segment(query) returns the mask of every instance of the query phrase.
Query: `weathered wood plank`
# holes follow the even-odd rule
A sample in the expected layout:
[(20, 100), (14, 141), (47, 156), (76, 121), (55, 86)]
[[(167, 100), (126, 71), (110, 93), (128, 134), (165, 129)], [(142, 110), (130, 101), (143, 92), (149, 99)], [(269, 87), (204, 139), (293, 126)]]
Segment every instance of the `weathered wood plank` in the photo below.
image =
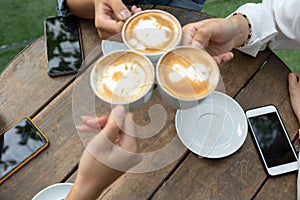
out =
[[(76, 132), (72, 112), (72, 87), (68, 87), (41, 112), (33, 119), (50, 140), (50, 144), (49, 147), (10, 178), (1, 185), (0, 196), (4, 199), (30, 199), (39, 191), (49, 185), (60, 182), (77, 163), (83, 149), (83, 147)], [(14, 193), (10, 190), (14, 188)]]
[[(252, 138), (248, 135), (247, 139), (242, 148), (232, 155), (223, 159), (199, 159), (194, 154), (190, 154), (169, 180), (161, 188), (154, 197), (154, 199), (162, 199), (169, 198), (171, 194), (175, 199), (195, 199), (193, 198), (202, 199), (212, 198), (219, 199), (251, 199), (267, 177), (255, 148)], [(244, 109), (260, 106), (267, 104), (275, 104), (281, 112), (284, 109), (285, 114), (282, 119), (291, 127), (295, 127), (295, 117), (287, 103), (288, 95), (286, 79), (289, 71), (284, 66), (276, 56), (272, 56), (267, 63), (255, 76), (238, 97), (237, 100)], [(292, 179), (283, 179), (295, 183), (295, 176), (288, 176)], [(287, 182), (280, 182), (282, 186), (276, 185), (279, 187), (286, 187)], [(273, 193), (277, 195), (272, 183), (269, 188), (274, 189)], [(268, 190), (260, 197), (266, 197)], [(284, 194), (279, 194), (281, 198), (285, 198)], [(294, 191), (294, 188), (290, 190)]]
[[(126, 174), (117, 181), (103, 194), (102, 198), (107, 199), (118, 198), (118, 197), (134, 199), (140, 199), (149, 198), (152, 194), (160, 185), (166, 178), (171, 171), (174, 170), (175, 164), (179, 162), (179, 159), (175, 163), (161, 170), (149, 173), (143, 174)], [(228, 63), (220, 66), (220, 69), (225, 86), (226, 91), (232, 96), (236, 94), (249, 79), (259, 68), (268, 57), (270, 56), (271, 52), (267, 50), (259, 54), (258, 58), (253, 58), (238, 51), (234, 51), (235, 53), (235, 58)], [(190, 15), (190, 13), (184, 13), (183, 14), (184, 10), (176, 8), (172, 8), (171, 12), (178, 17), (182, 24), (193, 21), (206, 18), (208, 16), (197, 13), (194, 15)], [(173, 124), (167, 129), (168, 131), (163, 133), (154, 143), (148, 141), (147, 143), (142, 143), (143, 148), (150, 148), (154, 146), (165, 146), (164, 137), (168, 134), (176, 134), (174, 125), (174, 121), (172, 120)], [(74, 176), (68, 181), (73, 181), (75, 177)], [(159, 5), (154, 8), (161, 8)], [(191, 17), (195, 17), (192, 20)], [(174, 132), (170, 132), (171, 129)]]
[[(74, 88), (79, 83), (75, 82), (69, 85), (72, 80), (71, 76), (52, 79), (46, 76), (46, 67), (45, 54), (42, 38), (23, 52), (0, 77), (1, 89), (1, 96), (0, 103), (1, 113), (4, 117), (1, 123), (7, 125), (16, 120), (15, 117), (21, 115), (31, 115), (39, 111), (34, 120), (46, 134), (50, 139), (51, 144), (39, 157), (33, 160), (1, 186), (0, 194), (1, 198), (18, 199), (29, 199), (41, 189), (51, 184), (61, 181), (76, 165), (84, 147), (81, 142), (75, 129), (72, 106)], [(167, 167), (161, 170), (145, 174), (126, 174), (121, 178), (105, 193), (103, 197), (108, 199), (116, 197), (141, 198), (148, 198), (161, 184), (168, 177), (169, 173), (175, 169), (180, 162), (180, 158)], [(225, 84), (226, 92), (233, 97), (258, 69), (259, 67), (270, 54), (269, 50), (263, 52), (255, 59), (239, 52), (235, 52), (236, 58), (225, 65), (220, 65), (220, 70)], [(135, 112), (137, 123), (144, 126), (152, 122), (148, 114), (150, 109), (153, 105), (158, 104), (165, 108), (167, 115), (166, 119), (161, 116), (154, 116), (165, 122), (165, 127), (156, 135), (150, 138), (141, 140), (141, 147), (147, 151), (153, 151), (161, 148), (176, 136), (174, 121), (175, 111), (163, 103), (156, 90), (148, 104), (140, 110)], [(82, 20), (81, 24), (83, 41), (88, 41), (82, 46), (87, 56), (99, 49), (94, 49), (99, 46), (97, 33), (93, 26), (92, 21), (88, 20)], [(196, 18), (193, 18), (194, 14), (183, 9), (173, 8), (169, 11), (178, 16), (182, 24), (184, 24), (208, 17), (198, 13)], [(79, 90), (81, 93), (79, 101), (82, 107), (79, 113), (90, 113), (89, 106), (90, 101), (86, 101), (85, 97), (89, 98), (90, 90), (89, 84), (84, 83)], [(96, 115), (108, 113), (110, 108), (104, 106), (95, 99), (96, 109)], [(22, 70), (22, 67), (32, 65), (34, 65), (34, 77), (28, 76), (28, 68)], [(25, 98), (31, 100), (31, 105), (27, 106), (23, 100), (19, 104), (18, 99)], [(18, 88), (16, 93), (12, 86), (8, 84), (10, 79), (14, 80), (14, 86)], [(191, 153), (188, 158), (198, 162), (199, 159)], [(248, 162), (240, 164), (236, 163), (236, 166), (253, 166)], [(81, 80), (87, 81), (89, 76), (83, 76), (76, 80)], [(247, 147), (250, 143), (248, 138), (243, 148)], [(208, 166), (212, 163), (209, 159), (207, 164), (203, 164), (203, 167)], [(90, 67), (84, 74), (89, 74)], [(231, 159), (225, 158), (229, 164)], [(101, 55), (100, 51), (94, 55)], [(36, 61), (36, 58), (40, 58), (40, 62)], [(36, 90), (27, 90), (31, 87)], [(39, 179), (34, 175), (39, 174)], [(75, 180), (73, 175), (70, 180)], [(19, 105), (15, 109), (13, 105)], [(22, 105), (27, 108), (23, 110)], [(36, 91), (40, 86), (41, 90)], [(214, 165), (219, 165), (216, 161)], [(4, 86), (2, 89), (2, 82)], [(44, 106), (46, 107), (40, 111)], [(253, 153), (251, 150), (249, 154)], [(41, 67), (42, 64), (45, 68)]]
[(70, 76), (51, 78), (47, 75), (47, 64), (45, 46), (44, 37), (40, 37), (40, 38), (21, 52), (18, 56), (14, 58), (0, 76), (0, 117), (0, 132), (18, 120), (25, 115), (31, 116), (35, 113), (51, 100), (54, 96), (74, 78), (74, 75)]
[[(286, 69), (281, 68), (280, 70), (275, 67), (281, 65), (281, 61), (275, 56), (270, 60), (270, 66), (274, 67), (274, 70), (264, 77), (267, 78), (270, 76), (275, 76), (278, 81), (271, 82), (268, 85), (264, 85), (264, 87), (269, 89), (266, 91), (266, 95), (270, 95), (271, 92), (275, 93), (275, 101), (281, 101), (278, 107), (279, 111), (288, 133), (289, 133), (291, 140), (295, 136), (299, 127), (297, 120), (293, 113), (291, 108), (290, 101), (287, 89), (288, 85), (287, 76), (290, 71)], [(267, 199), (265, 198), (272, 199), (297, 199), (297, 171), (292, 173), (283, 175), (276, 177), (270, 177), (264, 185), (257, 195), (255, 199)], [(283, 81), (280, 87), (277, 82)], [(260, 99), (260, 96), (256, 97)], [(273, 101), (274, 100), (268, 100)]]

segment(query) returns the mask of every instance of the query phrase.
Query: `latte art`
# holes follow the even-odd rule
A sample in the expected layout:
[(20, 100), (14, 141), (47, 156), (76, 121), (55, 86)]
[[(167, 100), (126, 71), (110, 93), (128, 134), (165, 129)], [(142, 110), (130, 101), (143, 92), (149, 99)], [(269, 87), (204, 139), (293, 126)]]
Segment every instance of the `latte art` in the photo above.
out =
[(128, 62), (126, 63), (122, 63), (118, 65), (111, 65), (106, 68), (103, 72), (102, 76), (99, 80), (97, 84), (97, 91), (101, 93), (102, 91), (111, 99), (114, 95), (118, 99), (127, 99), (135, 96), (139, 94), (143, 89), (146, 84), (146, 78), (145, 71), (138, 65), (141, 63), (134, 63)]
[(95, 89), (94, 89), (97, 95), (100, 96), (109, 102), (130, 102), (134, 100), (139, 98), (146, 93), (148, 89), (152, 86), (154, 79), (154, 72), (152, 67), (147, 59), (142, 55), (133, 52), (127, 51), (129, 52), (121, 52), (110, 55), (106, 57), (97, 64), (95, 64), (99, 66), (94, 67), (98, 70), (96, 80)]
[(204, 65), (200, 64), (194, 64), (189, 65), (186, 69), (186, 67), (179, 64), (174, 64), (171, 68), (172, 72), (169, 73), (169, 78), (173, 83), (178, 82), (182, 80), (183, 79), (188, 79), (193, 82), (200, 82), (207, 81), (210, 73), (211, 72), (210, 68), (206, 68)]
[(124, 37), (125, 43), (133, 49), (140, 51), (144, 53), (151, 54), (159, 53), (176, 45), (180, 39), (180, 35), (181, 29), (180, 25), (176, 19), (171, 15), (166, 13), (153, 10), (151, 11), (146, 11), (135, 16), (131, 19), (124, 25), (125, 29)]
[(190, 48), (181, 47), (169, 52), (163, 56), (160, 61), (157, 70), (157, 75), (160, 83), (165, 90), (172, 95), (179, 98), (184, 99), (196, 99), (204, 96), (212, 91), (216, 86), (218, 82), (219, 74), (218, 68), (216, 64), (213, 60), (209, 58), (207, 53), (201, 50)]

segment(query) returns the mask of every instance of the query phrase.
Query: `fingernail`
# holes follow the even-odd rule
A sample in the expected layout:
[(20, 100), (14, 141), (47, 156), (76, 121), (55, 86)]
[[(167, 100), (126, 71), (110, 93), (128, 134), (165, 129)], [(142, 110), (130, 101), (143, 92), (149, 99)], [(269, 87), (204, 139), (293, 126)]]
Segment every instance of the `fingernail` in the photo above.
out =
[(196, 48), (204, 49), (203, 45), (199, 42), (194, 40), (192, 42), (192, 46)]
[(130, 15), (130, 12), (128, 10), (124, 9), (120, 11), (120, 15), (121, 15), (123, 19), (127, 19)]
[(86, 123), (90, 123), (89, 124), (93, 123), (97, 123), (98, 121), (98, 119), (96, 118), (89, 118), (91, 119), (87, 119)]
[(88, 116), (83, 116), (81, 117), (82, 121), (86, 121), (90, 119), (92, 117)]
[(81, 131), (82, 127), (82, 125), (78, 125), (77, 127), (76, 125), (76, 129), (79, 131)]

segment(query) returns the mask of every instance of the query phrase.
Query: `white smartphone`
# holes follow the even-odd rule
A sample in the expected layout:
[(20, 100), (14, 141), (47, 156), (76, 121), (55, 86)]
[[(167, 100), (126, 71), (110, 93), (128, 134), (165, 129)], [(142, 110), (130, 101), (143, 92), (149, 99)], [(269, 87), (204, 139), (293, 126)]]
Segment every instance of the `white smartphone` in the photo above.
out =
[(294, 171), (298, 169), (298, 165), (297, 156), (286, 131), (284, 125), (276, 108), (274, 105), (268, 105), (262, 107), (249, 110), (246, 111), (246, 116), (258, 150), (262, 160), (265, 168), (268, 174), (272, 176), (279, 175), (285, 173)]

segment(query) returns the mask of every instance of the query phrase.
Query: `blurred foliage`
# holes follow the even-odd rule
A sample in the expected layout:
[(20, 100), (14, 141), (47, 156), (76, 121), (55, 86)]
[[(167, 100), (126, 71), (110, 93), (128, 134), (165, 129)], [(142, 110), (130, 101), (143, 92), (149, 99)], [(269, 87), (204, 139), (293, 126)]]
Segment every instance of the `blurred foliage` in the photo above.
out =
[[(56, 10), (57, 0), (14, 0), (12, 1), (0, 0), (1, 7), (0, 8), (0, 25), (1, 29), (0, 34), (0, 46), (39, 37), (39, 36), (43, 35), (43, 28), (44, 30), (43, 22), (46, 17), (56, 15)], [(225, 1), (217, 0), (207, 0), (204, 7), (203, 12), (210, 14), (216, 17), (226, 17), (236, 9), (243, 4), (252, 2), (253, 3), (259, 3), (259, 0), (229, 0)], [(293, 71), (300, 72), (299, 59), (300, 61), (299, 52), (295, 51), (279, 51), (275, 53), (288, 65), (288, 67)], [(0, 72), (20, 50), (20, 48), (13, 48), (11, 49), (0, 52)]]

